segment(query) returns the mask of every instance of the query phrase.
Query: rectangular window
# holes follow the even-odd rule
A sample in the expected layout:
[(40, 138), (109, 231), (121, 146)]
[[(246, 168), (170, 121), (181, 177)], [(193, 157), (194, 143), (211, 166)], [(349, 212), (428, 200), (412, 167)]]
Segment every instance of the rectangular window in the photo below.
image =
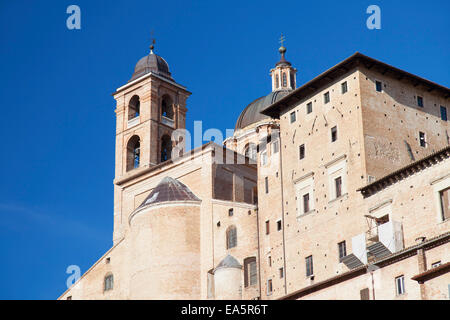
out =
[(330, 96), (329, 92), (326, 92), (324, 95), (324, 103), (326, 104), (330, 102)]
[(367, 288), (363, 288), (365, 289), (360, 290), (360, 300), (370, 300), (369, 289)]
[(274, 142), (273, 140), (272, 146), (272, 150), (273, 154), (278, 153), (279, 151), (279, 140), (275, 140)]
[(382, 83), (380, 81), (376, 81), (376, 90), (377, 92), (381, 92), (382, 90)]
[(278, 231), (282, 230), (282, 224), (281, 220), (278, 220), (277, 223), (277, 229)]
[(266, 234), (267, 236), (270, 232), (270, 222), (268, 219), (265, 223), (266, 230)]
[(265, 177), (265, 193), (267, 194), (269, 191), (268, 181), (268, 177)]
[(450, 219), (450, 188), (446, 188), (448, 189), (441, 190), (439, 193), (440, 197), (441, 211), (442, 215), (442, 219), (443, 221), (449, 219)]
[(423, 107), (423, 97), (419, 96), (417, 96), (417, 104), (419, 107)]
[(261, 151), (261, 165), (264, 166), (267, 164), (267, 151), (263, 151), (262, 153)]
[(267, 282), (267, 295), (271, 295), (273, 290), (272, 285), (272, 279), (268, 279)]
[(439, 262), (432, 263), (432, 268), (435, 268), (440, 266), (441, 265), (441, 261), (437, 261)]
[(230, 217), (233, 216), (234, 212), (234, 209), (232, 208), (228, 210), (228, 214)]
[(283, 268), (279, 268), (279, 277), (282, 278), (284, 277), (284, 269)]
[(256, 260), (255, 260), (250, 263), (250, 275), (249, 273), (250, 279), (250, 286), (258, 284), (257, 283), (257, 267)]
[(272, 261), (271, 256), (268, 256), (268, 264), (270, 268), (272, 265)]
[(300, 160), (304, 158), (305, 156), (305, 145), (303, 144), (299, 146), (299, 158)]
[(311, 113), (312, 111), (312, 102), (309, 102), (307, 105), (307, 114)]
[(311, 256), (309, 256), (305, 258), (306, 266), (306, 276), (308, 277), (313, 275), (313, 257)]
[(426, 140), (425, 133), (421, 132), (419, 132), (419, 142), (421, 147), (426, 147)]
[(304, 213), (306, 213), (310, 211), (310, 203), (309, 205), (310, 197), (308, 192), (307, 194), (303, 195), (303, 209)]
[(440, 106), (440, 108), (441, 120), (446, 121), (448, 120), (447, 115), (447, 111), (446, 107), (442, 106)]
[(338, 244), (339, 260), (340, 261), (347, 255), (346, 252), (346, 243), (347, 242), (343, 241), (339, 243)]
[(342, 196), (342, 179), (341, 177), (337, 177), (336, 179), (335, 177), (335, 186), (336, 198), (338, 198)]
[(399, 295), (403, 295), (405, 292), (404, 276), (403, 275), (395, 278), (396, 288), (396, 294)]
[(344, 94), (348, 91), (347, 82), (343, 82), (341, 85), (341, 90), (342, 94)]
[(331, 128), (331, 142), (335, 142), (337, 139), (337, 126), (333, 126), (335, 127)]
[(290, 123), (294, 123), (296, 120), (296, 115), (295, 111), (293, 112), (291, 112), (290, 115)]

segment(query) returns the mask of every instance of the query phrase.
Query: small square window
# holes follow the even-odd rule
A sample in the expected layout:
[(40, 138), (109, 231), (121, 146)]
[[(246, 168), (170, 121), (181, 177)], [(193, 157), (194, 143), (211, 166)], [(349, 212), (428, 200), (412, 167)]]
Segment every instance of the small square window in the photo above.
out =
[(337, 139), (337, 126), (333, 126), (335, 127), (331, 128), (331, 142), (335, 142)]
[(376, 90), (377, 92), (381, 92), (382, 90), (382, 82), (380, 81), (376, 81)]
[(341, 86), (341, 90), (342, 94), (345, 94), (348, 90), (347, 83), (346, 81), (342, 83)]
[(423, 103), (423, 97), (419, 96), (417, 96), (417, 104), (419, 107), (423, 107), (424, 106)]
[(440, 106), (440, 108), (441, 120), (446, 121), (448, 120), (447, 115), (447, 111), (446, 107), (442, 106)]
[(405, 288), (404, 277), (403, 275), (395, 278), (396, 288), (396, 294), (399, 295), (403, 295), (405, 292)]
[(330, 102), (330, 96), (329, 92), (326, 92), (324, 95), (324, 103), (326, 104)]
[(294, 111), (295, 112), (291, 112), (290, 115), (290, 123), (294, 123), (296, 120), (296, 112)]
[(419, 132), (419, 142), (421, 147), (426, 147), (426, 140), (425, 133), (421, 132)]
[(282, 224), (281, 220), (278, 220), (277, 223), (277, 231), (281, 231), (282, 229)]
[(311, 113), (312, 111), (312, 102), (309, 102), (307, 105), (307, 114)]
[(299, 146), (299, 157), (300, 161), (302, 159), (304, 159), (305, 155), (305, 145), (303, 144)]
[(228, 214), (230, 217), (233, 216), (234, 212), (233, 208), (232, 208), (228, 210)]

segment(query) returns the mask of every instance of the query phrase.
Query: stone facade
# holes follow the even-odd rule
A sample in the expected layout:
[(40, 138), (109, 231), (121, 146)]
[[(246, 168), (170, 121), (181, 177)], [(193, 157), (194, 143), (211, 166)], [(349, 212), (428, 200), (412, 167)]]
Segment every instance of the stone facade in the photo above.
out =
[[(225, 140), (224, 147), (211, 143), (188, 152), (176, 148), (183, 144), (183, 134), (174, 138), (173, 133), (185, 128), (186, 106), (189, 92), (167, 75), (168, 69), (148, 64), (149, 71), (115, 91), (117, 124), (113, 246), (59, 299), (236, 299), (448, 299), (450, 236), (448, 192), (450, 184), (449, 124), (441, 114), (442, 107), (449, 108), (449, 89), (357, 53), (304, 85), (296, 89), (295, 69), (285, 60), (283, 47), (281, 60), (271, 72), (273, 92), (264, 99), (246, 108), (265, 108), (252, 120), (245, 114), (246, 127), (237, 126), (234, 136)], [(141, 208), (166, 176), (175, 179), (200, 201), (180, 201), (168, 200)], [(113, 276), (113, 288), (106, 284)], [(169, 146), (163, 139), (172, 136)], [(283, 87), (283, 71), (288, 75)], [(243, 124), (242, 114), (237, 123)]]

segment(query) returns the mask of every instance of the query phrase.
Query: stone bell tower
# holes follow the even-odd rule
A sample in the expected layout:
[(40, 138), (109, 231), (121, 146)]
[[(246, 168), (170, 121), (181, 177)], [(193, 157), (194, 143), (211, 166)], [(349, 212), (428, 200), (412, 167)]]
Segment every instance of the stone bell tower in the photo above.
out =
[(291, 63), (286, 60), (285, 57), (286, 48), (282, 45), (285, 40), (284, 36), (282, 35), (280, 40), (281, 44), (279, 51), (281, 55), (280, 62), (276, 63), (275, 68), (271, 69), (270, 72), (272, 79), (272, 91), (287, 90), (294, 90), (296, 87), (296, 74), (297, 70), (291, 66)]
[(115, 164), (115, 196), (114, 243), (122, 237), (123, 212), (129, 210), (129, 205), (124, 205), (121, 194), (124, 181), (129, 185), (138, 180), (154, 166), (171, 159), (173, 146), (177, 143), (172, 138), (172, 133), (177, 129), (185, 129), (186, 101), (191, 93), (173, 79), (166, 61), (160, 56), (154, 53), (154, 39), (149, 54), (140, 59), (136, 65), (131, 79), (124, 85), (118, 88), (113, 94), (116, 104), (116, 141)]

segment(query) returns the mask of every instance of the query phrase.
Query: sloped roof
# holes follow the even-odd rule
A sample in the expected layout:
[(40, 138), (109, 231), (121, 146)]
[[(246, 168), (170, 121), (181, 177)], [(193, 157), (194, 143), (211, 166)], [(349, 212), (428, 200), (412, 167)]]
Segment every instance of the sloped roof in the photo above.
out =
[(188, 187), (179, 181), (170, 177), (166, 176), (161, 181), (152, 191), (146, 198), (142, 203), (136, 210), (139, 210), (143, 208), (148, 206), (153, 205), (164, 202), (185, 201), (195, 201), (199, 202), (202, 200), (196, 196)]
[(242, 266), (234, 257), (229, 254), (217, 265), (218, 266), (214, 269), (225, 268), (242, 268)]

